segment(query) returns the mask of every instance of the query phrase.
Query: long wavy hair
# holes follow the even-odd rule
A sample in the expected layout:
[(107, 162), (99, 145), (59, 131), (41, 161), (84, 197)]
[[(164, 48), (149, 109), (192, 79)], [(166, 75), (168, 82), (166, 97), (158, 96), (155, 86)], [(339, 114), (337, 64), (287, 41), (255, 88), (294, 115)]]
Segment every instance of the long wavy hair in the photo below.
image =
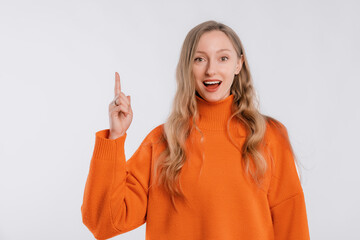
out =
[(243, 55), (243, 65), (239, 74), (235, 75), (233, 81), (230, 92), (234, 95), (234, 99), (232, 107), (232, 113), (227, 125), (227, 131), (230, 138), (237, 147), (230, 134), (229, 127), (230, 120), (234, 117), (244, 125), (247, 132), (246, 138), (241, 150), (244, 169), (250, 175), (256, 184), (260, 185), (263, 177), (267, 169), (267, 165), (261, 149), (266, 128), (266, 122), (270, 121), (276, 124), (276, 120), (268, 116), (261, 114), (258, 109), (259, 105), (256, 96), (245, 51), (238, 35), (229, 27), (224, 24), (214, 21), (207, 21), (198, 25), (189, 31), (183, 43), (176, 71), (177, 90), (174, 98), (171, 112), (167, 120), (164, 124), (162, 139), (166, 141), (166, 148), (159, 156), (154, 165), (153, 178), (157, 186), (162, 185), (170, 197), (175, 209), (174, 197), (179, 197), (186, 200), (180, 185), (179, 190), (179, 175), (186, 160), (187, 152), (185, 143), (191, 132), (194, 129), (200, 132), (203, 139), (203, 134), (196, 124), (198, 117), (198, 112), (196, 98), (195, 81), (192, 72), (193, 59), (200, 37), (205, 33), (211, 31), (221, 31), (226, 34), (232, 43), (239, 59)]

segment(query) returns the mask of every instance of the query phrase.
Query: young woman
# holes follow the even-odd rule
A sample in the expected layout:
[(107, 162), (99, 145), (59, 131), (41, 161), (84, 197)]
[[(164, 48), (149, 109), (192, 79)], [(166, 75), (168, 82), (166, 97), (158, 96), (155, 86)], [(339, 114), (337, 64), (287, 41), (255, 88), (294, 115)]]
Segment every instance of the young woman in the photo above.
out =
[(240, 239), (253, 240), (302, 240), (309, 239), (309, 234), (304, 196), (295, 165), (295, 159), (285, 126), (278, 121), (259, 112), (255, 102), (255, 94), (246, 55), (240, 39), (232, 29), (225, 25), (214, 21), (207, 21), (193, 28), (188, 34), (183, 44), (176, 74), (177, 89), (171, 113), (166, 122), (156, 127), (147, 135), (131, 158), (126, 162), (124, 151), (126, 132), (130, 125), (133, 115), (130, 98), (121, 91), (119, 74), (115, 73), (115, 97), (109, 107), (110, 129), (100, 130), (96, 135), (94, 150), (81, 208), (83, 222), (97, 239), (106, 239), (134, 229), (146, 222), (146, 240), (219, 240), (236, 240)]

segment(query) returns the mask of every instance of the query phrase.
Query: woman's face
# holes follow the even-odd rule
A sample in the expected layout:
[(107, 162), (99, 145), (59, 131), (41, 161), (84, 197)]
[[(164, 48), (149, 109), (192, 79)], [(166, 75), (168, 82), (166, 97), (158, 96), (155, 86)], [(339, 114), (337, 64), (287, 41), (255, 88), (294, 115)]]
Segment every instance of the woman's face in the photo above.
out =
[[(239, 59), (233, 46), (229, 38), (222, 31), (214, 30), (203, 34), (200, 38), (195, 54), (193, 61), (193, 74), (195, 79), (196, 91), (202, 98), (209, 102), (213, 102), (221, 100), (229, 96), (230, 94), (230, 90), (234, 77), (234, 75), (240, 72), (243, 61), (243, 57)], [(215, 83), (217, 84), (210, 84)]]

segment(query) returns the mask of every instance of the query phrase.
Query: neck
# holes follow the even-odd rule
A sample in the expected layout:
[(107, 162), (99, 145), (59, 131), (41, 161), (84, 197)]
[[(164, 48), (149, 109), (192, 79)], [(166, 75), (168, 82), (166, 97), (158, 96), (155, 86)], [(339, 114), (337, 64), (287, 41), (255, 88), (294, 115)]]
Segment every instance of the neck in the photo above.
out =
[(225, 130), (227, 126), (227, 123), (232, 113), (231, 107), (233, 102), (234, 96), (235, 95), (231, 94), (229, 96), (221, 100), (214, 102), (209, 102), (197, 95), (196, 96), (197, 106), (199, 114), (199, 120), (197, 124), (199, 125), (200, 129), (217, 130)]

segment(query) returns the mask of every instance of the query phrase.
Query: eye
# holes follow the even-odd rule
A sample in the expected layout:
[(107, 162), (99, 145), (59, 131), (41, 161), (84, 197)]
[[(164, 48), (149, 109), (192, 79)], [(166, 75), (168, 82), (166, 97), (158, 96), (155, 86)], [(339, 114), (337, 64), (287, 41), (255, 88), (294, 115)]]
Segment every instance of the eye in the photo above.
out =
[(228, 59), (228, 57), (227, 56), (223, 56), (222, 58), (221, 56), (221, 61), (227, 61)]
[(204, 59), (200, 57), (198, 57), (193, 60), (196, 62), (200, 62), (204, 61)]

